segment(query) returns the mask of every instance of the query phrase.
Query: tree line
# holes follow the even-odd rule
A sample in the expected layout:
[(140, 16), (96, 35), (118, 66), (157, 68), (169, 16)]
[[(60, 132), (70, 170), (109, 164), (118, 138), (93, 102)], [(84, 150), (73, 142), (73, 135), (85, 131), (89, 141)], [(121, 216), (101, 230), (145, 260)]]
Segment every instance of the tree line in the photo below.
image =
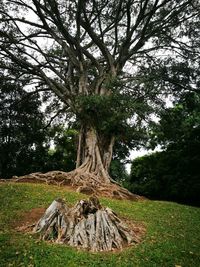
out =
[(158, 144), (162, 147), (163, 151), (155, 153), (133, 160), (130, 178), (130, 185), (131, 190), (139, 194), (143, 194), (150, 198), (159, 199), (174, 200), (189, 203), (200, 203), (200, 199), (199, 195), (200, 189), (200, 174), (199, 170), (200, 162), (200, 94), (195, 92), (184, 92), (174, 106), (161, 112), (159, 123), (151, 125), (151, 132), (150, 145), (153, 147)]

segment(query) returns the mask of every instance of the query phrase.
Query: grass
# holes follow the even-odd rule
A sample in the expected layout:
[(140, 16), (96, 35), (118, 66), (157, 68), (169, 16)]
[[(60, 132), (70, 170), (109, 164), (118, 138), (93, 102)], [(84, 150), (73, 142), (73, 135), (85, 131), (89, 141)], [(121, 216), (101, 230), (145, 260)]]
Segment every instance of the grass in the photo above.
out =
[(41, 241), (34, 235), (20, 233), (13, 229), (13, 224), (20, 219), (22, 213), (36, 207), (47, 207), (55, 198), (60, 197), (65, 198), (67, 202), (72, 204), (86, 196), (57, 187), (35, 184), (2, 184), (0, 187), (0, 266), (5, 267), (9, 266), (46, 267), (64, 267), (83, 266), (90, 267), (94, 266), (133, 267), (166, 267), (173, 267), (177, 266), (186, 267), (200, 267), (200, 210), (199, 208), (182, 205), (170, 202), (154, 201), (135, 202), (127, 201), (114, 200), (102, 198), (101, 203), (112, 208), (116, 212), (131, 219), (145, 224), (147, 232), (142, 242), (136, 246), (133, 246), (121, 252), (113, 253), (91, 253), (74, 249), (70, 247), (62, 245), (51, 244)]

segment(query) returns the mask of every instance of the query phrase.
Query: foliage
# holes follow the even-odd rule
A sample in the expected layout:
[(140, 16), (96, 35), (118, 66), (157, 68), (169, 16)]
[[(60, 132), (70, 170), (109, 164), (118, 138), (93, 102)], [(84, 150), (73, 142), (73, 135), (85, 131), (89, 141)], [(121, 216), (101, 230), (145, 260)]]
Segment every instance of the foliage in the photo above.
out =
[(1, 247), (0, 251), (1, 265), (6, 267), (9, 266), (22, 266), (49, 267), (54, 266), (59, 267), (67, 265), (70, 266), (102, 266), (108, 266), (113, 267), (118, 266), (122, 267), (139, 266), (137, 267), (161, 266), (165, 267), (177, 265), (195, 267), (199, 265), (199, 246), (200, 234), (199, 229), (200, 209), (168, 202), (154, 201), (133, 202), (108, 199), (101, 199), (102, 204), (111, 208), (119, 215), (139, 223), (143, 223), (147, 229), (146, 233), (141, 243), (137, 245), (115, 253), (96, 253), (94, 254), (57, 244), (55, 245), (43, 241), (39, 241), (37, 236), (27, 233), (21, 233), (16, 231), (13, 225), (20, 225), (24, 212), (30, 212), (32, 208), (46, 207), (58, 196), (66, 199), (69, 204), (73, 204), (86, 196), (69, 191), (64, 188), (37, 184), (0, 184), (0, 225), (1, 227), (0, 238)]
[(189, 154), (188, 151), (171, 150), (167, 151), (160, 152), (134, 160), (132, 164), (130, 183), (130, 189), (135, 193), (141, 194), (151, 198), (158, 199), (173, 200), (190, 204), (200, 204), (199, 192), (200, 188), (199, 175), (199, 167), (200, 161), (199, 156)]
[(127, 181), (128, 175), (128, 174), (126, 170), (125, 165), (123, 162), (118, 159), (113, 159), (111, 162), (110, 168), (109, 172), (111, 177), (118, 182), (123, 183), (126, 179)]
[(54, 148), (51, 148), (48, 152), (48, 157), (46, 163), (46, 169), (49, 170), (55, 170), (70, 171), (74, 169), (76, 164), (76, 152), (77, 134), (78, 134), (76, 130), (72, 129), (66, 129), (61, 126), (59, 128), (58, 126), (54, 128), (51, 131), (52, 140), (54, 144)]
[(14, 175), (20, 175), (34, 171), (40, 171), (44, 166), (44, 158), (48, 148), (45, 144), (46, 140), (46, 133), (43, 129), (44, 125), (44, 117), (39, 108), (41, 104), (39, 94), (32, 95), (26, 92), (24, 89), (25, 84), (21, 82), (7, 80), (7, 77), (2, 74), (0, 78), (1, 87), (0, 92), (0, 161), (0, 177), (4, 178), (8, 178)]
[(182, 94), (178, 102), (173, 108), (169, 108), (162, 112), (160, 122), (153, 125), (151, 135), (152, 135), (151, 144), (154, 145), (160, 144), (166, 150), (134, 160), (132, 164), (131, 177), (131, 187), (133, 191), (154, 198), (175, 200), (182, 201), (189, 203), (200, 203), (199, 193), (200, 189), (200, 176), (199, 172), (200, 158), (200, 98), (198, 93), (192, 92)]
[[(128, 155), (128, 149), (138, 146), (143, 142), (147, 136), (146, 131), (146, 127), (142, 123), (146, 115), (146, 120), (149, 114), (152, 112), (152, 108), (146, 103), (141, 100), (139, 101), (133, 98), (127, 94), (116, 93), (108, 96), (97, 95), (87, 96), (83, 96), (77, 97), (76, 108), (79, 112), (77, 115), (77, 123), (80, 124), (86, 125), (90, 124), (91, 126), (96, 128), (100, 136), (105, 136), (105, 138), (109, 136), (115, 136), (116, 144), (115, 143), (117, 154), (121, 150), (127, 150), (125, 153)], [(137, 113), (137, 115), (132, 122), (128, 121), (132, 115)]]
[(181, 95), (180, 99), (177, 100), (174, 107), (161, 112), (160, 115), (161, 120), (160, 120), (159, 124), (154, 123), (151, 127), (152, 131), (151, 133), (152, 145), (156, 145), (159, 144), (163, 146), (163, 148), (181, 149), (186, 146), (191, 147), (192, 151), (196, 150), (195, 146), (199, 147), (200, 133), (200, 95), (198, 91), (196, 92), (186, 92)]

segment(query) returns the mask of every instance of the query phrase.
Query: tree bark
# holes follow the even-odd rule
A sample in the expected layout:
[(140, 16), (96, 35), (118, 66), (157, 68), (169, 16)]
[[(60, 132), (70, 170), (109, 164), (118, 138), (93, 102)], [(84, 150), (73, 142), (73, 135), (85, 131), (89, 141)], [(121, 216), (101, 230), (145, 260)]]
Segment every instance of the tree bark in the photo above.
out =
[(142, 232), (137, 233), (132, 229), (128, 228), (120, 218), (109, 208), (103, 208), (100, 204), (98, 198), (92, 197), (88, 200), (80, 200), (70, 209), (62, 199), (54, 200), (34, 228), (34, 232), (38, 232), (43, 240), (47, 240), (59, 243), (64, 243), (74, 247), (86, 249), (93, 251), (109, 251), (122, 248), (133, 243), (138, 243)]
[(44, 174), (42, 173), (34, 173), (27, 175), (11, 179), (16, 182), (37, 182), (49, 184), (53, 184), (63, 186), (67, 185), (76, 188), (77, 192), (93, 195), (111, 197), (119, 199), (126, 199), (138, 201), (141, 197), (137, 195), (132, 194), (126, 189), (122, 187), (115, 181), (110, 177), (109, 173), (109, 169), (112, 157), (114, 143), (115, 139), (114, 136), (110, 136), (103, 134), (99, 133), (94, 127), (85, 126), (83, 125), (80, 130), (77, 158), (77, 164), (76, 169), (72, 171), (67, 173), (59, 171), (51, 171)]
[(79, 141), (77, 153), (77, 162), (76, 167), (83, 172), (93, 174), (99, 178), (101, 182), (105, 182), (110, 183), (110, 177), (108, 173), (112, 157), (113, 152), (114, 140), (115, 140), (114, 136), (108, 137), (102, 136), (96, 131), (94, 127), (82, 126), (80, 132), (79, 137)]

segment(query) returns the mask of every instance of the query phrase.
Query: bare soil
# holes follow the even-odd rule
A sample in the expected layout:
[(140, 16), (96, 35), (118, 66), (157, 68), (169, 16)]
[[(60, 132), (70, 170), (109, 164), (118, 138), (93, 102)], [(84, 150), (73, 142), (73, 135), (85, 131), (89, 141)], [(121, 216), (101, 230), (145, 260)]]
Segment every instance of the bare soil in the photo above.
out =
[(21, 217), (14, 223), (14, 229), (15, 229), (20, 232), (31, 232), (33, 228), (38, 221), (42, 216), (44, 213), (46, 209), (42, 207), (43, 208), (35, 208), (29, 211), (22, 213)]

